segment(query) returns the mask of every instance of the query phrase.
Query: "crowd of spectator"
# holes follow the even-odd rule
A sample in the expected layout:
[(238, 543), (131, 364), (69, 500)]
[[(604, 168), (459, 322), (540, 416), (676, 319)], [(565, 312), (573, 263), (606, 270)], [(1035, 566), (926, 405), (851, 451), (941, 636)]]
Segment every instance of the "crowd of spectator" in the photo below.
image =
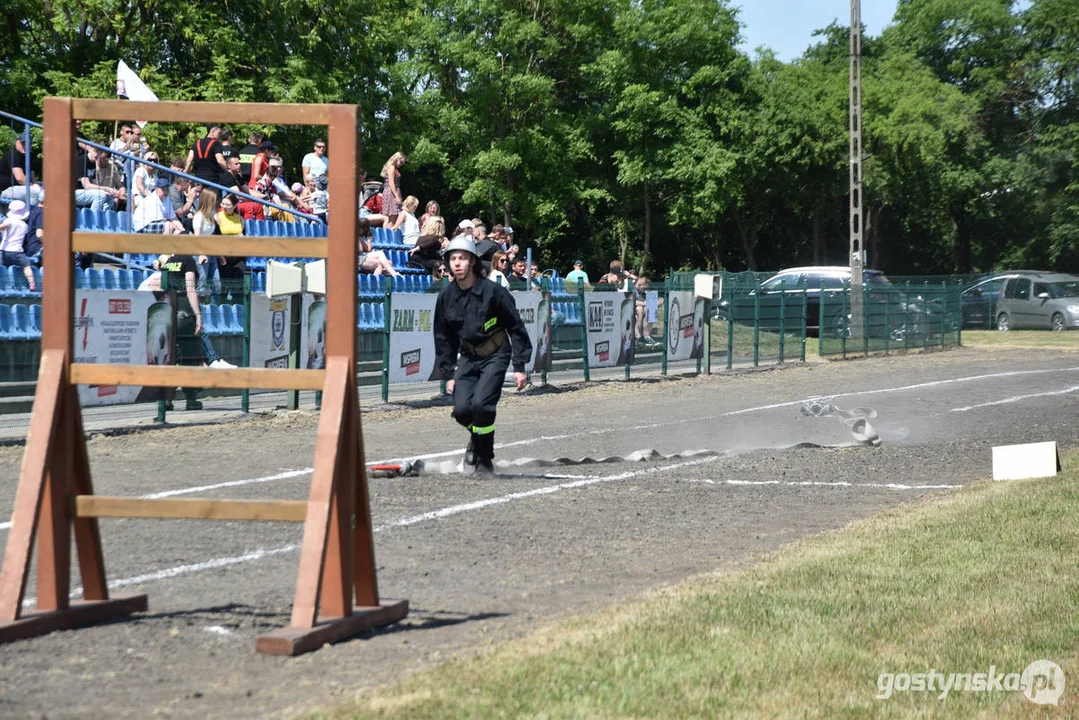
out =
[[(76, 207), (131, 212), (133, 230), (138, 233), (217, 235), (241, 235), (250, 220), (295, 221), (305, 214), (325, 223), (329, 218), (328, 157), (326, 140), (317, 137), (300, 163), (301, 179), (289, 184), (284, 161), (275, 145), (260, 132), (248, 133), (245, 146), (235, 147), (232, 130), (214, 123), (183, 155), (172, 156), (167, 171), (137, 123), (123, 123), (105, 151), (80, 140), (75, 162), (74, 199)], [(539, 266), (529, 265), (508, 225), (495, 224), (489, 228), (481, 218), (465, 218), (448, 225), (437, 200), (428, 200), (421, 215), (419, 197), (405, 194), (402, 173), (408, 159), (403, 152), (395, 152), (385, 161), (378, 178), (368, 179), (361, 169), (363, 188), (360, 200), (359, 271), (392, 276), (398, 273), (386, 253), (374, 248), (370, 228), (379, 227), (400, 232), (401, 241), (408, 247), (408, 265), (431, 274), (437, 281), (447, 275), (441, 251), (457, 236), (469, 236), (476, 244), (485, 275), (514, 291), (538, 285)], [(41, 207), (46, 195), (37, 178), (26, 173), (29, 136), (23, 133), (0, 159), (0, 203), (12, 202), (3, 229), (2, 263), (24, 267), (41, 253)], [(199, 294), (208, 298), (220, 294), (223, 280), (240, 279), (245, 271), (243, 258), (204, 255), (196, 257)], [(595, 286), (639, 294), (648, 283), (614, 261)], [(566, 276), (567, 289), (592, 286), (582, 260), (577, 260)], [(84, 268), (92, 258), (82, 257)]]

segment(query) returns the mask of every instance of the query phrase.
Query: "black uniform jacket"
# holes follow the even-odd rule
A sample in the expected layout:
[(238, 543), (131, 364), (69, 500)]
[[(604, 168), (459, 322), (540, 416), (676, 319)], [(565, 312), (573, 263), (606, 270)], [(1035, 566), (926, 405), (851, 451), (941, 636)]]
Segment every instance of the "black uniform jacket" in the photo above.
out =
[(532, 353), (532, 345), (509, 291), (486, 278), (479, 278), (469, 290), (461, 290), (455, 282), (449, 282), (438, 295), (435, 308), (434, 325), (436, 363), (444, 379), (453, 379), (461, 340), (465, 341), (478, 346), (500, 331), (506, 331), (512, 343), (512, 367), (515, 372), (522, 372)]

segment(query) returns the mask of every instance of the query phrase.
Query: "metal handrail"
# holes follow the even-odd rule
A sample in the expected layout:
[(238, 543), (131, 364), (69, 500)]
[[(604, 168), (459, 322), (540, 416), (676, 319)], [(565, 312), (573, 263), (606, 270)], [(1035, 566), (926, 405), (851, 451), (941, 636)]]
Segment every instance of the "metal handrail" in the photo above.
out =
[[(219, 184), (183, 172), (175, 171), (170, 168), (121, 151), (114, 150), (106, 146), (78, 136), (77, 141), (81, 143), (123, 158), (130, 162), (139, 162), (170, 174), (194, 181), (204, 186), (220, 190), (223, 194), (230, 194), (307, 219), (318, 224), (325, 224), (323, 220), (316, 216), (304, 213), (296, 209), (283, 206), (253, 196), (242, 192), (237, 192)], [(26, 125), (42, 129), (44, 125), (0, 110), (0, 116), (22, 122)], [(130, 215), (133, 205), (130, 189), (131, 173), (127, 176), (129, 181), (128, 194), (128, 212)], [(29, 184), (29, 167), (30, 152), (27, 146), (26, 161), (27, 168), (26, 175)]]

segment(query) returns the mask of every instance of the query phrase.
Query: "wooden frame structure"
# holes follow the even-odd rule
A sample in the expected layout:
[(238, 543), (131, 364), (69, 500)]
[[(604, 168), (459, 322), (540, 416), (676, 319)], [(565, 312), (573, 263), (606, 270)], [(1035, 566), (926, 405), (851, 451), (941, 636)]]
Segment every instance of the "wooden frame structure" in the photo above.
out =
[[(230, 238), (229, 254), (327, 258), (326, 370), (219, 369), (73, 363), (74, 276), (71, 255), (75, 251), (208, 253), (205, 237), (75, 232), (74, 195), (62, 192), (51, 198), (45, 210), (44, 258), (50, 278), (43, 292), (42, 358), (34, 406), (0, 579), (0, 643), (78, 626), (147, 609), (147, 595), (109, 597), (97, 517), (133, 517), (268, 520), (305, 523), (295, 598), (289, 626), (257, 637), (256, 650), (268, 654), (295, 655), (405, 617), (408, 601), (379, 598), (355, 369), (356, 353), (356, 279), (360, 144), (357, 106), (172, 102), (153, 103), (52, 97), (44, 99), (44, 179), (47, 187), (69, 188), (75, 165), (75, 119), (106, 120), (134, 117), (163, 122), (230, 122), (328, 126), (328, 138), (334, 149), (334, 162), (329, 171), (330, 210), (334, 219), (326, 239), (280, 238)], [(254, 388), (322, 390), (323, 396), (312, 479), (307, 502), (111, 498), (94, 495), (76, 386), (83, 383), (172, 387)], [(35, 537), (38, 551), (36, 613), (22, 613)], [(83, 601), (70, 601), (72, 530), (83, 587)], [(222, 251), (217, 237), (211, 254)]]

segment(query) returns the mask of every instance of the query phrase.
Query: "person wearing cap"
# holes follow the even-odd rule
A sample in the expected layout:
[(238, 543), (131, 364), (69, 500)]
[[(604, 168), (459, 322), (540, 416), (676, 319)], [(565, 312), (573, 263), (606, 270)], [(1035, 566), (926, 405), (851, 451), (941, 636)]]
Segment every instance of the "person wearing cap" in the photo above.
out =
[(247, 144), (239, 150), (238, 155), (241, 165), (241, 173), (246, 177), (250, 177), (251, 170), (251, 166), (254, 161), (255, 156), (259, 154), (261, 149), (260, 146), (263, 140), (263, 133), (256, 131), (252, 131), (247, 138)]
[(459, 237), (467, 237), (471, 239), (473, 234), (473, 225), (472, 221), (468, 219), (465, 219), (460, 221), (453, 239), (457, 239)]
[(132, 222), (135, 232), (147, 234), (159, 233), (164, 234), (182, 234), (183, 228), (177, 219), (169, 220), (166, 215), (164, 201), (167, 196), (170, 181), (162, 176), (155, 179), (154, 190), (138, 203), (132, 216)]
[(514, 383), (519, 392), (526, 384), (525, 366), (532, 353), (532, 344), (511, 295), (505, 288), (479, 275), (480, 261), (473, 242), (469, 237), (457, 237), (449, 243), (444, 254), (452, 280), (440, 292), (435, 304), (434, 329), (436, 366), (453, 398), (453, 418), (471, 433), (465, 453), (463, 471), (493, 473), (494, 441), (496, 411), (507, 369), (512, 364)]
[(16, 136), (14, 147), (0, 157), (0, 199), (7, 201), (17, 199), (27, 200), (27, 187), (29, 182), (29, 196), (30, 204), (35, 205), (41, 202), (44, 192), (40, 185), (36, 183), (32, 170), (28, 179), (25, 170), (26, 154), (29, 141), (29, 132)]
[(582, 260), (578, 259), (574, 261), (573, 270), (568, 273), (565, 278), (566, 284), (575, 283), (582, 287), (590, 284), (588, 275), (583, 269), (584, 264)]
[(12, 200), (9, 205), (7, 214), (0, 225), (0, 264), (6, 266), (21, 267), (26, 278), (30, 291), (36, 291), (36, 287), (31, 266), (31, 262), (25, 253), (24, 245), (28, 231), (27, 220), (29, 216), (29, 211), (22, 200)]

